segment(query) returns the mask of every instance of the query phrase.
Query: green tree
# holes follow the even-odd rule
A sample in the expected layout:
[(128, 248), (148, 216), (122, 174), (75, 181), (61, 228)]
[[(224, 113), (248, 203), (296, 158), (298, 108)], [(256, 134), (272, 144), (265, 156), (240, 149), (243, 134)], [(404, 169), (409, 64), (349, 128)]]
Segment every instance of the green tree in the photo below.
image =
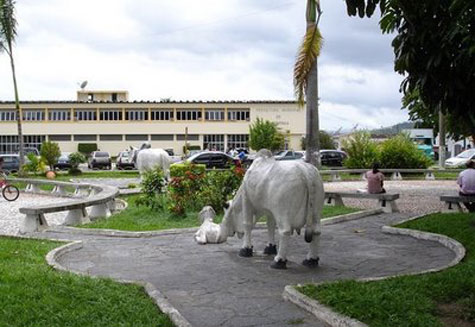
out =
[(363, 131), (359, 131), (342, 140), (342, 149), (348, 154), (348, 158), (345, 160), (344, 165), (348, 168), (352, 169), (363, 168), (370, 168), (374, 162), (378, 161), (379, 157), (378, 148), (377, 144), (372, 140), (369, 132)]
[(298, 54), (294, 69), (294, 84), (295, 92), (299, 103), (302, 107), (305, 99), (307, 104), (306, 111), (306, 139), (307, 143), (306, 148), (306, 161), (311, 163), (317, 167), (319, 160), (313, 153), (319, 153), (320, 148), (319, 137), (319, 122), (318, 103), (319, 99), (318, 92), (318, 57), (320, 53), (322, 45), (322, 36), (318, 27), (321, 15), (320, 0), (307, 0), (306, 13), (307, 29)]
[[(332, 138), (330, 134), (324, 131), (320, 130), (319, 133), (320, 148), (323, 149), (334, 149), (336, 148), (335, 143)], [(306, 149), (306, 137), (303, 137), (301, 141), (301, 145), (304, 150)]]
[(69, 170), (69, 174), (74, 175), (78, 175), (82, 173), (80, 169), (78, 168), (81, 163), (85, 163), (87, 160), (85, 156), (82, 153), (78, 152), (74, 152), (69, 155), (69, 161), (71, 165), (71, 169)]
[(432, 160), (430, 159), (420, 150), (416, 146), (407, 134), (401, 133), (393, 137), (384, 141), (379, 148), (379, 161), (382, 168), (388, 168), (390, 169), (399, 168), (418, 169), (416, 168), (424, 169), (428, 168), (432, 164)]
[(400, 88), (406, 95), (417, 92), (419, 96), (412, 99), (415, 101), (419, 98), (433, 115), (437, 115), (439, 111), (450, 115), (454, 121), (470, 120), (471, 124), (475, 126), (475, 48), (475, 9), (473, 0), (346, 0), (349, 15), (371, 16), (379, 3), (381, 15), (380, 26), (384, 34), (397, 32), (392, 44), (395, 56), (395, 71), (405, 76)]
[(61, 152), (58, 144), (54, 142), (48, 141), (46, 141), (42, 143), (42, 144), (40, 152), (41, 157), (42, 157), (47, 165), (49, 165), (50, 169), (53, 170), (54, 166), (57, 162), (61, 154)]
[(262, 118), (258, 118), (250, 127), (249, 147), (257, 151), (264, 148), (274, 151), (284, 148), (285, 142), (285, 137), (279, 130), (276, 123), (261, 119)]
[(19, 159), (20, 167), (24, 166), (24, 143), (22, 129), (22, 114), (20, 106), (16, 76), (13, 52), (13, 46), (17, 33), (16, 29), (17, 23), (15, 16), (15, 0), (0, 0), (0, 52), (5, 52), (9, 57), (13, 81), (15, 102), (17, 124), (19, 147)]

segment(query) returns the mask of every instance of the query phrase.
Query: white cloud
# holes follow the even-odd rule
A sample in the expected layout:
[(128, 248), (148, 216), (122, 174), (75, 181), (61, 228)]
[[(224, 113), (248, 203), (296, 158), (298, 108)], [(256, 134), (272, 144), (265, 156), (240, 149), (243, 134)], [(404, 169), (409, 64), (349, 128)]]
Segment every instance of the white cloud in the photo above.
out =
[[(305, 3), (285, 0), (204, 0), (200, 1), (178, 0), (171, 1), (159, 0), (86, 0), (79, 2), (70, 0), (18, 1), (17, 12), (19, 25), (17, 45), (15, 51), (21, 100), (73, 100), (78, 82), (88, 79), (91, 89), (128, 89), (132, 100), (157, 100), (163, 97), (171, 97), (177, 100), (214, 100), (293, 99), (292, 72), (297, 48), (305, 29), (304, 11)], [(322, 25), (325, 43), (320, 62), (320, 94), (322, 101), (321, 126), (349, 127), (361, 121), (368, 126), (379, 126), (406, 119), (406, 115), (400, 109), (399, 85), (401, 78), (393, 72), (390, 36), (382, 36), (375, 20), (363, 20), (347, 17), (343, 1), (324, 2)], [(8, 59), (5, 55), (0, 55), (0, 100), (11, 100), (13, 96)]]

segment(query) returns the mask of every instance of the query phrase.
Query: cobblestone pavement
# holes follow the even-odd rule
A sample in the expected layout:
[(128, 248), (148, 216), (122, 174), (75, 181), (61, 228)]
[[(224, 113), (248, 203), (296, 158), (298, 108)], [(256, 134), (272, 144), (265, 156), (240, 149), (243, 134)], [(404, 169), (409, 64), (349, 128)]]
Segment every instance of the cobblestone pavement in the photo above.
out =
[[(289, 269), (284, 271), (274, 270), (269, 267), (272, 258), (261, 254), (265, 244), (265, 230), (254, 231), (254, 245), (257, 252), (253, 258), (241, 258), (237, 254), (241, 245), (239, 240), (231, 238), (224, 244), (198, 246), (193, 239), (193, 234), (189, 233), (141, 239), (98, 238), (85, 241), (82, 249), (65, 254), (58, 260), (69, 269), (107, 277), (148, 281), (160, 289), (173, 305), (195, 326), (211, 327), (216, 326), (288, 326), (298, 321), (300, 326), (325, 326), (312, 316), (282, 299), (281, 295), (285, 285), (308, 282), (317, 282), (341, 279), (383, 276), (420, 271), (441, 266), (450, 262), (455, 257), (452, 252), (438, 243), (418, 240), (405, 236), (386, 235), (381, 232), (381, 225), (393, 223), (409, 216), (405, 214), (386, 214), (324, 227), (322, 234), (321, 255), (321, 265), (315, 271), (304, 267), (299, 263), (305, 258), (308, 247), (301, 236), (293, 236), (289, 249)], [(64, 238), (64, 234), (49, 235)]]

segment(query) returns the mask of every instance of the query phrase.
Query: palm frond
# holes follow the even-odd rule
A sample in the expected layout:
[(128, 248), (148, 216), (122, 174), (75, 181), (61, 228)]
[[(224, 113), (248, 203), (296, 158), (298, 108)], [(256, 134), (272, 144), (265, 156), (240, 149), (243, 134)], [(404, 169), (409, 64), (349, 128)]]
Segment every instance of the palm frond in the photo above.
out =
[(322, 36), (317, 26), (313, 25), (308, 28), (305, 36), (299, 50), (294, 68), (294, 91), (298, 102), (300, 106), (303, 106), (305, 97), (305, 90), (307, 86), (307, 79), (312, 67), (320, 53), (323, 42)]
[(17, 34), (17, 22), (15, 16), (15, 0), (0, 0), (0, 41), (3, 45), (6, 49), (6, 47), (10, 48), (14, 42)]

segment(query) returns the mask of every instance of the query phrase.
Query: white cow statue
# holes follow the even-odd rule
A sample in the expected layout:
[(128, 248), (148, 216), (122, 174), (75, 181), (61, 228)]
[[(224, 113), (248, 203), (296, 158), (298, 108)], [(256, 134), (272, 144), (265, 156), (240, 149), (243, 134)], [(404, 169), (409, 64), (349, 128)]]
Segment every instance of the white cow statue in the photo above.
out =
[[(249, 257), (253, 255), (253, 247), (251, 241), (251, 233), (258, 217), (267, 216), (269, 244), (264, 250), (264, 254), (277, 254), (271, 267), (277, 269), (286, 269), (287, 255), (287, 249), (290, 237), (295, 230), (299, 235), (301, 228), (305, 227), (305, 239), (310, 248), (303, 265), (313, 268), (318, 266), (319, 259), (318, 255), (321, 230), (321, 214), (324, 202), (324, 192), (322, 180), (318, 171), (314, 166), (299, 160), (293, 161), (276, 161), (268, 150), (261, 150), (247, 172), (241, 186), (225, 211), (225, 215), (222, 223), (218, 225), (209, 221), (205, 221), (198, 231), (205, 235), (216, 235), (206, 243), (221, 243), (237, 232), (240, 237), (244, 236), (243, 245), (239, 253), (240, 256)], [(276, 225), (280, 236), (279, 248), (277, 253), (274, 235)]]
[(145, 143), (138, 149), (132, 149), (132, 157), (136, 167), (139, 171), (141, 176), (145, 172), (153, 169), (157, 167), (161, 168), (167, 178), (169, 178), (169, 171), (171, 160), (169, 154), (165, 150), (157, 148), (150, 148), (150, 144)]

